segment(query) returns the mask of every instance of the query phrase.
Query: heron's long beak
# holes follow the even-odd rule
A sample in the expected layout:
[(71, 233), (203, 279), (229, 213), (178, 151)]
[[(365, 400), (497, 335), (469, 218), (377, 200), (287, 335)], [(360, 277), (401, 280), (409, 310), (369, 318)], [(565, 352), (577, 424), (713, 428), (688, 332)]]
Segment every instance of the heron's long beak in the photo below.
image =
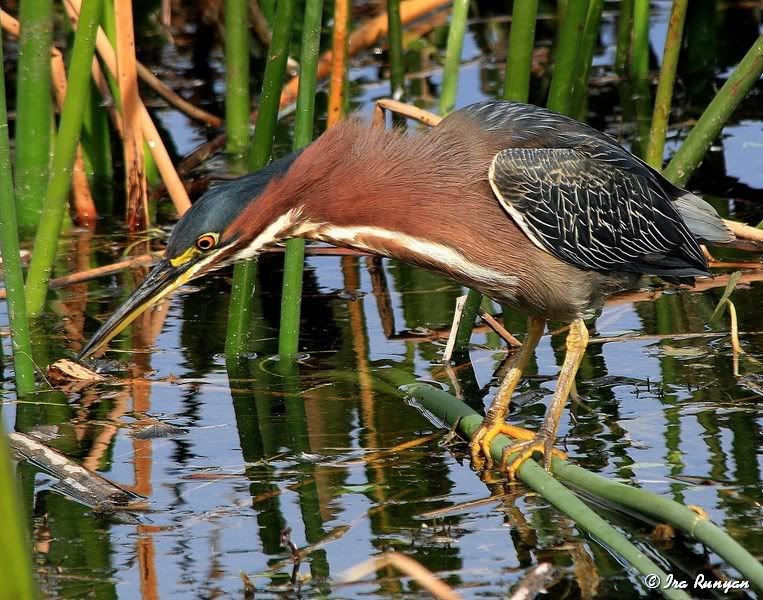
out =
[(200, 265), (194, 261), (190, 261), (178, 266), (174, 266), (166, 259), (162, 259), (152, 270), (135, 291), (97, 331), (78, 354), (78, 359), (86, 358), (104, 345), (136, 319), (141, 314), (150, 307), (156, 304), (174, 290), (189, 281), (199, 269)]

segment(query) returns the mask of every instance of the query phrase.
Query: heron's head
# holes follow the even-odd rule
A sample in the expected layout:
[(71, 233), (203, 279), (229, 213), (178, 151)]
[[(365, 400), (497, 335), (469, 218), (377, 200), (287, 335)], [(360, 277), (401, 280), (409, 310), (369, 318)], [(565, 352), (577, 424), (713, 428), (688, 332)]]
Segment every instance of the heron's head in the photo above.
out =
[[(259, 207), (257, 203), (270, 181), (286, 174), (296, 158), (295, 153), (268, 165), (262, 170), (219, 185), (204, 194), (179, 220), (172, 231), (164, 256), (132, 294), (96, 332), (79, 353), (78, 358), (85, 358), (100, 348), (131, 323), (148, 308), (156, 304), (177, 288), (219, 267), (254, 256), (264, 247), (277, 240), (283, 229), (283, 223), (292, 216), (273, 214), (277, 207)], [(270, 213), (263, 218), (258, 218), (260, 212)]]

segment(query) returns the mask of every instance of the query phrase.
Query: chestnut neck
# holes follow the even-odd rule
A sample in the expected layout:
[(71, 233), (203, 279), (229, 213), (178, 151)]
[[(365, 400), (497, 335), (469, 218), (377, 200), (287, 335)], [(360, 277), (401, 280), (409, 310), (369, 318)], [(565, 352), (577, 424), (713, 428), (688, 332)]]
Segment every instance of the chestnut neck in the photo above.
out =
[[(411, 134), (398, 130), (386, 130), (367, 126), (351, 118), (329, 130), (304, 150), (284, 176), (271, 182), (250, 210), (244, 211), (237, 224), (251, 240), (270, 227), (273, 241), (294, 236), (322, 239), (320, 229), (324, 226), (351, 228), (371, 227), (418, 237), (435, 235), (449, 219), (461, 220), (454, 209), (459, 209), (480, 184), (486, 185), (487, 160), (461, 137), (435, 130)], [(275, 222), (283, 225), (282, 230), (275, 226)], [(270, 242), (269, 235), (262, 239)]]

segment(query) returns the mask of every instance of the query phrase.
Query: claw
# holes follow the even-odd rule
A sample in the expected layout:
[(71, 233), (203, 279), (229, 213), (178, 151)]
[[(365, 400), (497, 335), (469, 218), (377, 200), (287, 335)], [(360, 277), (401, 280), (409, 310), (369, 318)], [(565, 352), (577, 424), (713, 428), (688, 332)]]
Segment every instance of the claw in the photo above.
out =
[(470, 444), (470, 448), (472, 461), (477, 470), (490, 469), (495, 465), (490, 452), (490, 447), (495, 437), (502, 434), (515, 439), (527, 441), (534, 439), (535, 435), (532, 431), (502, 422), (497, 422), (487, 417), (483, 422), (472, 437)]
[[(533, 435), (531, 439), (508, 446), (502, 451), (501, 466), (501, 470), (506, 472), (510, 481), (514, 481), (518, 471), (522, 464), (533, 456), (536, 452), (541, 454), (543, 457), (544, 468), (550, 472), (551, 468), (551, 460), (554, 455), (563, 459), (567, 458), (567, 454), (553, 447), (554, 438), (542, 431)], [(509, 460), (511, 456), (517, 453), (520, 455), (512, 460)]]

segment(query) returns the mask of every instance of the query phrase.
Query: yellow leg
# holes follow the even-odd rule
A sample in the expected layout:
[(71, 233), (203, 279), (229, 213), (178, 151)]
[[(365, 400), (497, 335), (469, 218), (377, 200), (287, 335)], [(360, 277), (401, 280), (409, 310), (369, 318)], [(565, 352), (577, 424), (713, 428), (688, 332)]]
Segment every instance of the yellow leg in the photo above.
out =
[(512, 395), (545, 329), (546, 321), (531, 316), (528, 320), (528, 330), (527, 335), (521, 347), (513, 357), (510, 368), (503, 381), (495, 398), (491, 404), (482, 423), (475, 433), (470, 443), (471, 456), (473, 462), (477, 468), (485, 467), (491, 468), (493, 463), (490, 453), (490, 444), (495, 437), (502, 433), (521, 439), (532, 439), (532, 433), (527, 430), (506, 424), (505, 419)]
[[(559, 453), (553, 448), (560, 419), (567, 400), (574, 385), (574, 380), (588, 343), (588, 331), (583, 321), (579, 319), (571, 324), (566, 344), (567, 351), (563, 365), (558, 378), (557, 387), (547, 414), (539, 431), (531, 440), (517, 443), (504, 449), (502, 454), (501, 469), (507, 471), (510, 479), (514, 479), (518, 470), (523, 463), (537, 452), (542, 454), (546, 470), (550, 470), (552, 454)], [(518, 453), (517, 457), (510, 460), (510, 456)]]

